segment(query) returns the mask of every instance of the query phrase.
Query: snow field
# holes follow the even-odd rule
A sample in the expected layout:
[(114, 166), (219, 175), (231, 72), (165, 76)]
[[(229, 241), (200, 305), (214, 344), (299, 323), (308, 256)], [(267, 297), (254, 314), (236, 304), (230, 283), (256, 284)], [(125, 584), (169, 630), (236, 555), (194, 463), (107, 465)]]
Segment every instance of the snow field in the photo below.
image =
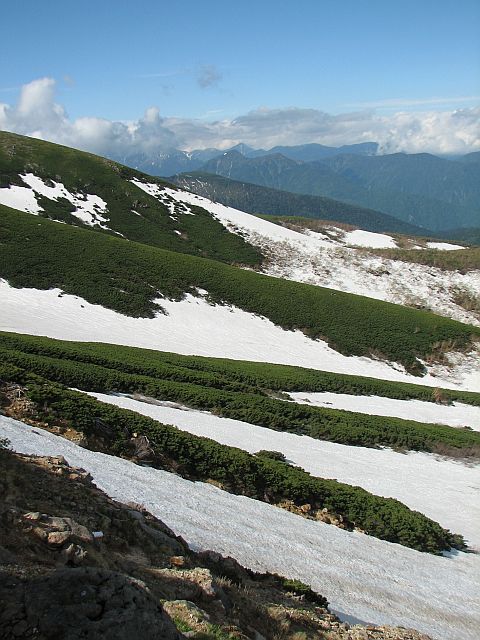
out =
[[(268, 275), (326, 287), (405, 305), (419, 306), (465, 323), (480, 325), (480, 320), (476, 314), (454, 303), (451, 297), (457, 289), (464, 289), (475, 295), (480, 289), (480, 270), (472, 271), (465, 274), (412, 263), (404, 262), (368, 255), (354, 248), (346, 247), (345, 243), (359, 247), (396, 248), (395, 240), (389, 235), (357, 230), (346, 233), (336, 241), (322, 234), (311, 232), (301, 233), (272, 223), (255, 216), (209, 200), (188, 192), (170, 190), (170, 196), (179, 202), (200, 206), (207, 210), (229, 230), (240, 234), (260, 249), (267, 258), (264, 270)], [(464, 248), (446, 243), (428, 243), (434, 248)]]
[(455, 402), (450, 406), (446, 406), (424, 401), (395, 399), (376, 396), (361, 396), (328, 392), (289, 392), (289, 396), (297, 403), (308, 404), (315, 406), (338, 409), (373, 415), (397, 417), (424, 423), (442, 424), (460, 428), (466, 426), (480, 432), (480, 407)]
[(400, 625), (415, 628), (443, 640), (477, 640), (480, 626), (480, 584), (478, 578), (480, 571), (480, 556), (461, 553), (447, 557), (425, 554), (354, 532), (345, 532), (336, 527), (307, 520), (278, 508), (241, 496), (234, 496), (207, 484), (190, 482), (170, 473), (135, 465), (128, 461), (84, 449), (66, 440), (0, 415), (0, 434), (10, 439), (14, 450), (26, 454), (49, 455), (63, 455), (70, 464), (81, 467), (91, 473), (96, 484), (113, 498), (125, 502), (133, 501), (142, 504), (188, 542), (193, 549), (210, 549), (234, 557), (242, 564), (258, 571), (269, 571), (302, 580), (327, 597), (334, 611), (371, 623)]
[(210, 304), (202, 297), (186, 296), (184, 300), (177, 302), (162, 299), (158, 301), (167, 314), (159, 313), (153, 318), (132, 318), (97, 305), (93, 305), (78, 297), (61, 293), (60, 289), (42, 290), (13, 288), (0, 279), (0, 295), (2, 306), (0, 312), (0, 330), (44, 336), (68, 340), (104, 342), (168, 351), (189, 355), (198, 355), (294, 365), (315, 369), (421, 384), (480, 391), (480, 378), (477, 374), (475, 355), (461, 357), (455, 366), (445, 368), (437, 378), (433, 373), (418, 379), (406, 373), (403, 367), (361, 357), (349, 357), (339, 354), (322, 341), (313, 341), (299, 331), (285, 331), (265, 318), (251, 314), (237, 308)]
[(390, 449), (376, 449), (343, 445), (319, 440), (310, 437), (275, 431), (241, 421), (215, 416), (207, 412), (174, 407), (169, 403), (156, 403), (144, 402), (123, 396), (88, 393), (103, 402), (135, 411), (165, 424), (170, 424), (195, 435), (208, 437), (222, 444), (235, 447), (254, 453), (262, 449), (280, 451), (294, 464), (303, 468), (314, 476), (336, 479), (341, 482), (361, 487), (374, 494), (398, 499), (412, 509), (419, 511), (453, 532), (464, 535), (469, 545), (480, 552), (480, 465), (468, 466), (461, 463), (437, 458), (431, 454), (416, 452), (405, 454), (397, 453)]

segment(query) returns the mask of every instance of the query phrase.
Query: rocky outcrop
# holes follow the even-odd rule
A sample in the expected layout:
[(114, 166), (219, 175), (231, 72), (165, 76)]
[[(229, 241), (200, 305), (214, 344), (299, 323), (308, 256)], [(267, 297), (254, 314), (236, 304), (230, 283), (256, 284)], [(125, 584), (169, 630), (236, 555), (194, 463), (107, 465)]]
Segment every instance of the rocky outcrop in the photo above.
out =
[(353, 524), (348, 521), (345, 517), (340, 514), (334, 513), (325, 508), (316, 508), (310, 504), (297, 505), (291, 500), (283, 500), (275, 505), (279, 507), (308, 519), (319, 521), (339, 527), (339, 528), (351, 531), (355, 528)]
[(178, 640), (182, 637), (160, 603), (152, 596), (144, 583), (127, 576), (104, 569), (92, 568), (63, 569), (26, 581), (0, 574), (0, 599), (2, 606), (0, 613), (0, 636), (6, 640), (33, 637), (39, 640), (78, 640), (86, 638), (90, 640), (130, 640), (138, 636), (145, 638), (161, 638), (167, 640)]

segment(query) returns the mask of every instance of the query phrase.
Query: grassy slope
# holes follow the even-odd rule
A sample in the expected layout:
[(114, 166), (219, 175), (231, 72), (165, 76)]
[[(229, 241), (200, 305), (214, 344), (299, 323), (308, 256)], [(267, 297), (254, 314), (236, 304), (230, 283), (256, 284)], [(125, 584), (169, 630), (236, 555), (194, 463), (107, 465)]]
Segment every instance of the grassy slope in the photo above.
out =
[[(229, 232), (206, 211), (198, 207), (192, 207), (196, 215), (176, 214), (177, 221), (171, 218), (167, 206), (129, 182), (134, 177), (147, 182), (167, 186), (162, 180), (148, 176), (104, 158), (62, 146), (5, 132), (0, 132), (0, 188), (13, 184), (25, 186), (19, 175), (30, 172), (47, 181), (62, 182), (69, 191), (99, 195), (108, 204), (109, 227), (130, 239), (154, 246), (194, 255), (207, 256), (220, 261), (253, 265), (261, 263), (262, 255), (241, 237)], [(37, 200), (45, 212), (45, 217), (59, 220), (81, 227), (83, 222), (70, 214), (74, 207), (65, 200), (55, 201), (42, 197)], [(136, 211), (141, 215), (135, 215), (132, 210)], [(102, 233), (111, 233), (96, 229)]]
[(480, 269), (480, 247), (473, 247), (449, 251), (430, 249), (417, 250), (411, 249), (383, 249), (369, 250), (369, 252), (391, 259), (422, 264), (439, 268), (445, 270), (459, 271), (461, 273)]
[(269, 396), (268, 390), (261, 386), (261, 375), (254, 381), (242, 378), (236, 379), (222, 372), (194, 370), (177, 363), (157, 361), (152, 367), (152, 359), (140, 360), (138, 356), (143, 350), (134, 354), (138, 358), (132, 360), (124, 350), (120, 360), (114, 346), (105, 347), (70, 345), (43, 338), (34, 338), (1, 334), (0, 339), (0, 356), (4, 367), (16, 367), (62, 384), (88, 391), (141, 393), (163, 400), (175, 401), (191, 407), (209, 410), (217, 414), (276, 430), (308, 435), (315, 438), (346, 444), (372, 447), (383, 446), (395, 446), (407, 449), (448, 453), (452, 455), (480, 455), (480, 433), (438, 425), (425, 424), (403, 419), (368, 415), (352, 412), (284, 402)]
[(462, 549), (465, 545), (462, 536), (452, 534), (419, 512), (413, 511), (397, 500), (376, 496), (358, 487), (354, 487), (332, 480), (314, 477), (298, 467), (292, 467), (281, 462), (249, 454), (239, 449), (222, 445), (210, 439), (192, 435), (132, 412), (102, 403), (20, 369), (2, 365), (2, 380), (13, 380), (24, 385), (28, 398), (34, 402), (29, 419), (40, 420), (50, 426), (64, 428), (70, 426), (86, 435), (93, 448), (128, 457), (132, 455), (131, 439), (133, 434), (147, 435), (151, 451), (151, 464), (168, 469), (191, 479), (215, 481), (228, 491), (275, 503), (291, 499), (297, 506), (308, 504), (316, 510), (325, 508), (331, 513), (341, 515), (350, 525), (359, 527), (368, 534), (422, 551), (437, 553), (452, 546)]
[(103, 367), (128, 373), (197, 384), (229, 391), (268, 394), (273, 391), (292, 391), (330, 392), (357, 395), (375, 395), (383, 397), (401, 399), (414, 399), (434, 403), (439, 395), (447, 402), (461, 402), (480, 407), (480, 393), (446, 389), (436, 389), (425, 386), (322, 371), (293, 366), (197, 356), (190, 356), (126, 346), (97, 343), (75, 342), (28, 335), (0, 332), (0, 348), (85, 363), (97, 364)]
[(264, 316), (286, 329), (299, 329), (312, 338), (325, 338), (332, 347), (348, 355), (378, 354), (390, 360), (402, 363), (413, 372), (421, 373), (421, 367), (416, 359), (443, 349), (467, 347), (472, 337), (480, 335), (480, 329), (425, 312), (342, 292), (265, 276), (210, 260), (164, 250), (83, 229), (71, 227), (2, 207), (0, 229), (2, 248), (0, 259), (0, 276), (7, 279), (13, 286), (45, 289), (58, 287), (69, 293), (82, 296), (89, 302), (102, 305), (131, 316), (152, 316), (156, 309), (153, 301), (159, 294), (178, 300), (187, 292), (200, 288), (207, 290), (214, 301), (232, 304), (246, 311)]

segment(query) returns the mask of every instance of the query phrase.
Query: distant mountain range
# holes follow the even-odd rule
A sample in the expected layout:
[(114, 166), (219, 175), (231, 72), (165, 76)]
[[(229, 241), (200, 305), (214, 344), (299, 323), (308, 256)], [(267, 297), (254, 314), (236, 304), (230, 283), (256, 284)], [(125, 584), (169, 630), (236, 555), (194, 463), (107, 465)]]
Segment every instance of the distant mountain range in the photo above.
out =
[(286, 157), (299, 162), (311, 162), (323, 160), (323, 159), (341, 154), (351, 154), (363, 156), (375, 155), (378, 151), (379, 145), (374, 142), (366, 142), (362, 143), (349, 145), (343, 145), (339, 147), (332, 147), (314, 143), (292, 146), (276, 146), (268, 150), (260, 149), (254, 149), (242, 143), (234, 147), (229, 151), (237, 151), (246, 157), (253, 158), (261, 156), (280, 154)]
[(427, 154), (397, 154), (378, 156), (351, 154), (334, 155), (315, 162), (302, 162), (277, 154), (248, 158), (236, 151), (230, 151), (205, 163), (202, 168), (203, 172), (221, 175), (232, 179), (297, 193), (329, 197), (359, 206), (377, 210), (415, 225), (435, 230), (440, 230), (457, 227), (479, 227), (480, 217), (480, 165), (475, 159), (464, 162), (448, 160)]
[[(304, 195), (320, 196), (392, 216), (412, 225), (437, 232), (456, 228), (480, 226), (480, 151), (453, 159), (444, 158), (425, 153), (417, 154), (398, 153), (378, 156), (378, 146), (374, 141), (359, 144), (331, 147), (318, 144), (309, 144), (294, 146), (278, 146), (268, 150), (256, 149), (244, 144), (239, 144), (226, 151), (213, 148), (188, 152), (175, 149), (159, 152), (153, 155), (137, 154), (115, 158), (127, 165), (155, 176), (171, 176), (175, 174), (197, 172), (219, 175), (237, 181)], [(263, 200), (248, 205), (251, 210), (259, 210), (265, 205)]]
[(473, 152), (465, 155), (459, 158), (460, 161), (471, 163), (480, 163), (480, 151), (476, 152)]
[(208, 161), (229, 152), (237, 152), (248, 158), (253, 158), (270, 155), (281, 154), (290, 159), (302, 162), (316, 161), (343, 153), (347, 153), (363, 155), (374, 155), (378, 149), (377, 143), (371, 142), (335, 147), (331, 147), (314, 143), (289, 147), (285, 146), (278, 146), (269, 150), (261, 149), (255, 149), (243, 143), (238, 144), (227, 150), (212, 148), (201, 150), (196, 150), (189, 152), (176, 149), (165, 150), (150, 154), (140, 153), (125, 155), (117, 155), (114, 159), (136, 169), (155, 176), (168, 176), (187, 171), (195, 171), (201, 168)]

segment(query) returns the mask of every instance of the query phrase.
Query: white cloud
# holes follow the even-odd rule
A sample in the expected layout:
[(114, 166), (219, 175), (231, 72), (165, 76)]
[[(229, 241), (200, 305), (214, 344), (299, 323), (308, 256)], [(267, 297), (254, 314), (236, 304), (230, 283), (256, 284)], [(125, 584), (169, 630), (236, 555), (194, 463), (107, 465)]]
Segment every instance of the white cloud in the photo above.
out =
[(345, 105), (346, 107), (361, 108), (381, 108), (383, 109), (417, 107), (427, 105), (432, 106), (434, 105), (439, 106), (443, 105), (447, 106), (455, 104), (476, 103), (480, 102), (480, 96), (462, 96), (458, 97), (433, 97), (421, 99), (396, 98), (367, 102), (349, 104)]
[(15, 127), (16, 132), (47, 138), (64, 125), (67, 120), (64, 109), (54, 102), (55, 82), (52, 78), (41, 78), (23, 86), (16, 106), (3, 105), (0, 117), (0, 124), (2, 128)]
[(280, 109), (260, 108), (231, 120), (226, 119), (209, 122), (204, 119), (193, 119), (162, 117), (156, 107), (147, 108), (143, 117), (128, 123), (93, 117), (83, 117), (71, 121), (63, 107), (55, 102), (55, 81), (50, 78), (41, 78), (23, 86), (17, 105), (0, 104), (0, 129), (11, 131), (44, 139), (119, 159), (135, 153), (150, 153), (171, 148), (190, 149), (212, 147), (224, 149), (242, 142), (257, 148), (270, 148), (276, 145), (292, 145), (314, 142), (334, 146), (369, 141), (379, 142), (382, 152), (429, 152), (443, 154), (459, 154), (480, 150), (480, 106), (447, 111), (403, 111), (381, 116), (372, 109), (334, 115), (313, 109), (288, 108)]

